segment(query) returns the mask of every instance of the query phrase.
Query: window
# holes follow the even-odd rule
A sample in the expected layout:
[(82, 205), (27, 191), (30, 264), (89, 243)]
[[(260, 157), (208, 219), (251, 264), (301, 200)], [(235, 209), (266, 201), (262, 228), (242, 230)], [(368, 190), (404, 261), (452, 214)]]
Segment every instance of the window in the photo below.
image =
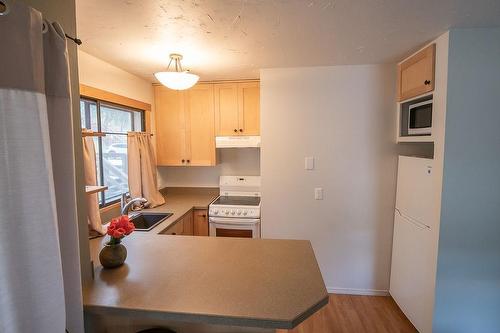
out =
[(103, 132), (107, 136), (94, 138), (96, 150), (96, 163), (98, 179), (98, 185), (103, 185), (108, 186), (108, 190), (104, 192), (99, 193), (99, 202), (101, 207), (115, 202), (119, 200), (122, 193), (128, 192), (127, 131), (143, 131), (144, 127), (144, 113), (136, 109), (129, 108), (109, 103), (103, 101), (81, 98), (80, 102), (81, 120), (82, 127), (95, 131)]

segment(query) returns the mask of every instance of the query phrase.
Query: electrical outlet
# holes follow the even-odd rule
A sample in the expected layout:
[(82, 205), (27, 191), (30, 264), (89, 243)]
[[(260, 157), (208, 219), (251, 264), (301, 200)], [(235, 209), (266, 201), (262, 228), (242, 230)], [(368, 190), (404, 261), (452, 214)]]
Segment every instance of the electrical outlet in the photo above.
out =
[(321, 188), (315, 188), (314, 195), (315, 193), (315, 200), (323, 200), (323, 189)]
[(314, 157), (305, 157), (305, 170), (313, 170), (314, 168)]

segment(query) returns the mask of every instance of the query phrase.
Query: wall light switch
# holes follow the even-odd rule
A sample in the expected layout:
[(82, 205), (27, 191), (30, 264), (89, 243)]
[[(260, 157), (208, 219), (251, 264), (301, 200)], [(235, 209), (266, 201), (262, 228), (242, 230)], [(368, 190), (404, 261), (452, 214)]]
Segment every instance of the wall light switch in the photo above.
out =
[(323, 189), (321, 188), (315, 188), (315, 200), (323, 200)]
[(314, 157), (305, 157), (305, 169), (308, 170), (313, 170), (314, 168)]

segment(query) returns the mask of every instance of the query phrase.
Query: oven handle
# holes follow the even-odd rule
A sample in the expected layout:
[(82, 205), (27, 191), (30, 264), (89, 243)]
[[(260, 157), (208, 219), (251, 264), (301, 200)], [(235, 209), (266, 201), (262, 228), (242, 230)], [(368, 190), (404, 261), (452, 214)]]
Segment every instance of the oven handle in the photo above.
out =
[(221, 217), (223, 218), (215, 217), (209, 217), (209, 221), (210, 223), (231, 224), (255, 224), (261, 221), (259, 218), (227, 218)]

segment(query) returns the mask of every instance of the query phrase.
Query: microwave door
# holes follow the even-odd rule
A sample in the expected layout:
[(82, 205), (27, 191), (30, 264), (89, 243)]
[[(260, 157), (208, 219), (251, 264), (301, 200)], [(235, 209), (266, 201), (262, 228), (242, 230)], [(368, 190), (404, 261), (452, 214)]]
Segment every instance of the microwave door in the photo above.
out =
[(426, 135), (431, 134), (432, 124), (432, 100), (414, 104), (409, 106), (408, 129), (408, 135)]

